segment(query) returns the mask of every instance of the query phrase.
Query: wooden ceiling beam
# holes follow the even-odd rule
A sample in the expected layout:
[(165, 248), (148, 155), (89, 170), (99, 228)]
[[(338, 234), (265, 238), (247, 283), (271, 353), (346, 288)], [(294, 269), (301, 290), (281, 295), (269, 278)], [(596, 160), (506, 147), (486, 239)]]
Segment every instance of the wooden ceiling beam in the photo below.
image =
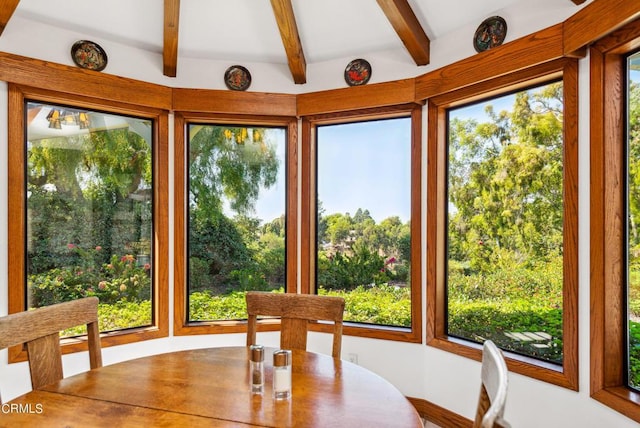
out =
[(587, 0), (571, 0), (574, 4), (579, 5), (585, 2)]
[(0, 2), (0, 35), (1, 35), (17, 7), (19, 0), (7, 0)]
[(295, 84), (302, 84), (306, 83), (306, 62), (302, 46), (299, 35), (291, 0), (271, 0), (271, 3), (282, 40), (287, 55), (289, 67)]
[(180, 8), (180, 0), (164, 0), (164, 29), (163, 52), (163, 75), (170, 77), (176, 77), (177, 71), (178, 49), (179, 12)]
[(430, 41), (407, 0), (376, 0), (417, 65), (427, 65), (430, 61)]

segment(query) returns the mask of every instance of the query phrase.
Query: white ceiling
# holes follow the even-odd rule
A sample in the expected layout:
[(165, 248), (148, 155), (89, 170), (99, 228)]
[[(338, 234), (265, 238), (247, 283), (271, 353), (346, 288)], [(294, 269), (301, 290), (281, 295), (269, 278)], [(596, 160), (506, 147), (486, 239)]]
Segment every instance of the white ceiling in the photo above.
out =
[[(199, 58), (203, 59), (287, 64), (287, 58), (269, 0), (181, 0), (178, 47), (178, 65), (181, 58)], [(375, 0), (292, 0), (303, 50), (308, 64), (349, 56), (357, 57), (366, 53), (387, 50), (398, 50), (411, 57)], [(121, 43), (156, 53), (163, 52), (163, 0), (65, 0), (57, 3), (46, 0), (20, 0), (14, 15), (86, 34), (85, 38), (99, 43), (104, 40)], [(409, 0), (409, 3), (431, 42), (461, 27), (480, 22), (500, 10), (523, 0)], [(571, 0), (556, 0), (569, 4)]]

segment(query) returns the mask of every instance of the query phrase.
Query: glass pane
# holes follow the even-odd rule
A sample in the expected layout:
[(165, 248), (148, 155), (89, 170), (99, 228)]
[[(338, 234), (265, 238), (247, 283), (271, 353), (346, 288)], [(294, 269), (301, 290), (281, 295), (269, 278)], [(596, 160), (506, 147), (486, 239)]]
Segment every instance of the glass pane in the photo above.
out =
[(450, 110), (448, 132), (448, 249), (447, 278), (448, 308), (448, 335), (480, 343), (489, 338), (504, 349), (561, 365), (563, 356), (562, 304), (563, 278), (563, 112), (562, 82), (557, 82), (513, 94)]
[(99, 313), (101, 331), (150, 325), (152, 321), (152, 271), (151, 267), (152, 217), (152, 121), (148, 120), (56, 105), (27, 102), (27, 172), (27, 307), (33, 308), (89, 296), (97, 296), (100, 300)]
[(337, 295), (346, 298), (345, 321), (404, 327), (411, 327), (410, 236), (411, 190), (411, 118), (395, 118), (383, 120), (324, 126), (317, 127), (317, 285), (319, 294)]
[(246, 309), (244, 293), (249, 290), (272, 290), (282, 292), (285, 288), (286, 178), (285, 174), (286, 130), (281, 128), (248, 127), (190, 124), (188, 128), (189, 154), (189, 208), (188, 269), (189, 319), (195, 321), (246, 319)]
[(628, 282), (628, 383), (630, 387), (640, 390), (640, 234), (638, 230), (640, 219), (640, 52), (628, 57), (628, 78), (627, 93), (628, 105), (627, 111), (628, 179), (628, 271), (627, 276)]

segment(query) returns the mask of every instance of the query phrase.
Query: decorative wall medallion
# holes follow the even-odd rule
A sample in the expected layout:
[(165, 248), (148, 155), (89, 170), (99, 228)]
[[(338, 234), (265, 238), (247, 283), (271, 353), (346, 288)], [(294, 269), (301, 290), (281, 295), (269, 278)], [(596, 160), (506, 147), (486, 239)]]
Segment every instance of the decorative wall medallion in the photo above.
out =
[(71, 56), (74, 63), (79, 67), (86, 69), (97, 71), (102, 71), (106, 66), (108, 61), (106, 53), (99, 45), (93, 42), (85, 40), (79, 40), (72, 45), (71, 52)]
[(226, 70), (224, 77), (225, 83), (228, 88), (232, 90), (240, 91), (244, 91), (250, 86), (251, 82), (251, 76), (249, 72), (246, 68), (239, 65), (233, 65)]
[(344, 73), (344, 77), (346, 82), (349, 86), (357, 86), (366, 84), (369, 80), (372, 73), (371, 66), (367, 60), (361, 59), (355, 59), (349, 63), (345, 69)]
[(482, 52), (500, 45), (502, 44), (506, 36), (507, 30), (507, 25), (505, 20), (499, 16), (493, 16), (483, 21), (475, 32), (473, 42), (474, 47), (477, 52)]

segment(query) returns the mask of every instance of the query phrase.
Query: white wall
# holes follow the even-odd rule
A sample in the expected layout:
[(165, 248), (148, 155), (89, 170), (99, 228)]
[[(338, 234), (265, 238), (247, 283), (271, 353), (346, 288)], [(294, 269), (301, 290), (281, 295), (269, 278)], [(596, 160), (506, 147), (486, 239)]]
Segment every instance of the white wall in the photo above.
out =
[[(511, 373), (506, 417), (514, 427), (636, 427), (636, 423), (589, 398), (589, 81), (588, 58), (580, 62), (579, 196), (580, 288), (579, 326), (580, 391), (576, 392)], [(471, 419), (474, 415), (479, 383), (480, 363), (421, 344), (410, 344), (345, 336), (343, 340), (343, 355), (357, 353), (360, 364), (388, 379), (406, 395), (425, 399)], [(160, 54), (137, 50), (106, 40), (99, 40), (109, 54), (109, 65), (104, 72), (174, 87), (224, 89), (222, 78), (227, 63), (181, 58), (176, 79), (162, 76), (162, 58)], [(416, 68), (406, 52), (372, 52), (361, 56), (369, 60), (374, 70), (371, 83), (413, 77), (474, 54), (471, 42), (475, 23), (431, 43), (431, 65)], [(73, 42), (86, 36), (22, 19), (15, 16), (0, 39), (0, 50), (72, 66), (68, 51)], [(291, 93), (307, 92), (343, 87), (342, 71), (349, 58), (308, 65), (306, 85), (293, 85), (287, 67), (275, 67), (264, 64), (243, 64), (251, 70), (253, 80), (251, 91)], [(579, 9), (569, 1), (545, 0), (531, 2), (524, 0), (519, 7), (495, 12), (507, 20), (509, 28), (506, 42), (562, 21)], [(173, 337), (103, 349), (104, 365), (151, 354), (190, 348), (244, 344), (244, 334)], [(7, 215), (7, 85), (0, 81), (0, 226), (0, 315), (7, 315), (7, 227), (11, 227)], [(0, 354), (0, 386), (3, 399), (7, 400), (30, 390), (26, 363), (7, 365), (7, 352), (3, 350)], [(64, 356), (65, 374), (71, 374), (88, 369), (88, 361), (84, 354)], [(313, 334), (309, 349), (325, 352), (331, 347), (325, 335)], [(277, 335), (268, 332), (260, 338), (267, 345), (277, 346)], [(173, 301), (173, 263), (170, 261), (170, 309)], [(170, 161), (169, 177), (173, 177), (173, 161)], [(27, 25), (31, 31), (17, 31)], [(423, 321), (426, 315), (423, 296)], [(422, 186), (426, 190), (426, 174)], [(169, 132), (171, 145), (174, 133)], [(170, 213), (170, 228), (173, 219)]]

